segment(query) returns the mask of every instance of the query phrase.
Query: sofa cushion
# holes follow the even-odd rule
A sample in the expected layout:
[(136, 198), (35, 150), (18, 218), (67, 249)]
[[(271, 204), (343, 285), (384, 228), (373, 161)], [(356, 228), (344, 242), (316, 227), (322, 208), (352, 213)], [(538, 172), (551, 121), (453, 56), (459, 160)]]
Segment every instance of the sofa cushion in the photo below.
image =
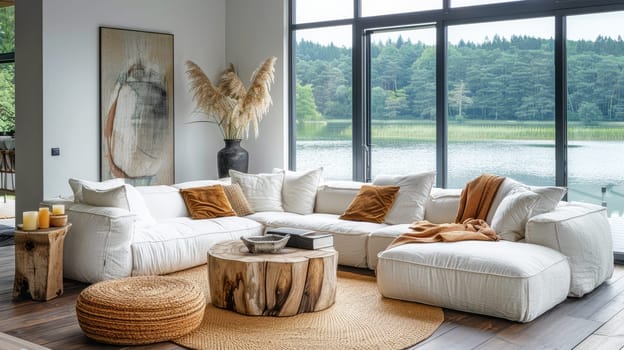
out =
[(266, 211), (284, 211), (282, 204), (282, 190), (284, 173), (282, 172), (271, 174), (247, 174), (230, 169), (229, 173), (231, 177), (232, 184), (239, 184), (245, 196), (253, 211), (257, 212)]
[(503, 241), (464, 241), (449, 243), (405, 244), (380, 253), (376, 271), (378, 286), (381, 294), (386, 297), (417, 302), (525, 322), (529, 322), (556, 305), (565, 300), (569, 289), (570, 269), (565, 256), (552, 249), (532, 244)]
[(360, 188), (365, 183), (350, 181), (330, 181), (320, 185), (317, 191), (315, 209), (315, 213), (321, 213), (341, 215), (347, 208), (358, 193)]
[(530, 186), (529, 190), (539, 195), (539, 198), (532, 212), (531, 211), (531, 216), (534, 216), (550, 212), (555, 209), (564, 196), (567, 192), (567, 189), (563, 187), (549, 186)]
[(394, 204), (385, 218), (385, 222), (389, 224), (401, 224), (410, 223), (424, 219), (425, 207), (435, 180), (436, 172), (432, 171), (418, 174), (393, 176), (387, 175), (379, 175), (373, 180), (373, 185), (390, 185), (399, 186), (400, 189)]
[(383, 223), (398, 194), (399, 186), (385, 186), (363, 185), (358, 194), (345, 211), (339, 218), (345, 220), (373, 222), (374, 223)]
[(320, 182), (323, 168), (319, 168), (305, 171), (285, 171), (281, 169), (274, 169), (274, 173), (284, 172), (284, 180), (282, 190), (282, 204), (285, 211), (300, 214), (312, 214), (314, 211), (317, 190)]
[(122, 184), (122, 186), (106, 189), (92, 189), (87, 186), (83, 186), (82, 191), (82, 203), (94, 206), (103, 207), (113, 207), (128, 210), (130, 210), (125, 188)]
[(227, 185), (230, 183), (229, 179), (225, 179), (227, 180), (197, 180), (184, 182), (182, 183), (174, 184), (171, 186), (180, 189), (184, 189), (202, 187), (217, 185)]
[(558, 250), (568, 257), (571, 271), (570, 295), (579, 297), (591, 291), (611, 276), (613, 272), (613, 248), (610, 224), (607, 218), (606, 208), (591, 204), (575, 202), (566, 203), (562, 202), (555, 210), (529, 219), (526, 227), (525, 238), (526, 242), (537, 244)]
[(233, 216), (213, 219), (201, 220), (194, 220), (188, 217), (171, 218), (160, 221), (158, 225), (151, 228), (140, 229), (135, 232), (131, 246), (133, 263), (132, 275), (150, 275), (163, 274), (181, 270), (206, 263), (208, 249), (214, 244), (220, 241), (238, 239), (242, 236), (261, 235), (263, 231), (263, 226), (252, 220)]
[(235, 212), (237, 216), (246, 216), (254, 213), (245, 197), (239, 184), (233, 184), (229, 185), (223, 186), (224, 191), (227, 198), (232, 208)]
[(452, 223), (456, 218), (459, 206), (459, 202), (461, 195), (461, 189), (450, 189), (432, 188), (431, 193), (425, 207), (425, 220), (435, 223)]
[(108, 189), (121, 186), (124, 184), (124, 179), (118, 178), (108, 180), (100, 182), (73, 178), (69, 178), (68, 182), (74, 194), (74, 201), (78, 203), (82, 202), (82, 188), (86, 185), (95, 190), (101, 190)]
[(307, 215), (302, 215), (284, 212), (260, 212), (246, 217), (257, 221), (269, 227), (289, 227), (312, 230), (333, 235), (335, 249), (339, 251), (338, 264), (364, 268), (368, 267), (367, 262), (367, 243), (369, 234), (374, 231), (387, 226), (386, 224), (379, 224), (367, 222), (340, 220), (337, 215), (318, 213)]
[(117, 187), (108, 189), (91, 189), (88, 185), (84, 185), (82, 189), (82, 203), (90, 205), (104, 207), (113, 207), (127, 210), (137, 215), (137, 219), (144, 221), (147, 225), (152, 225), (156, 223), (151, 215), (141, 194), (137, 191), (135, 187), (128, 184)]
[(490, 209), (486, 218), (486, 222), (490, 224), (492, 223), (492, 220), (495, 213), (502, 200), (516, 188), (527, 187), (519, 182), (511, 178), (506, 177), (499, 187), (494, 198), (490, 207)]
[(190, 216), (178, 188), (164, 185), (157, 185), (155, 186), (137, 186), (136, 189), (142, 196), (149, 211), (154, 219), (157, 221), (164, 219), (178, 217), (190, 217)]
[(510, 241), (517, 241), (523, 239), (525, 230), (526, 223), (530, 216), (533, 209), (536, 205), (539, 199), (539, 195), (531, 191), (521, 188), (514, 190), (502, 200), (493, 217), (491, 226), (502, 239)]
[(212, 186), (206, 186), (202, 187), (181, 189), (180, 192), (192, 219), (210, 219), (219, 217), (236, 216), (236, 214), (232, 208), (222, 186), (220, 185), (214, 185)]
[[(380, 228), (372, 232), (368, 238), (367, 249), (367, 264), (370, 269), (375, 269), (378, 261), (378, 254), (383, 251), (386, 250), (389, 245), (395, 238), (404, 233), (412, 232), (410, 229), (411, 224), (400, 224), (398, 225), (393, 225)], [(455, 214), (453, 214), (454, 219)]]
[(503, 182), (499, 188), (488, 213), (486, 221), (491, 224), (495, 213), (502, 200), (507, 196), (515, 192), (515, 190), (522, 188), (522, 189), (529, 190), (539, 195), (539, 198), (530, 216), (538, 215), (552, 211), (563, 197), (567, 191), (567, 188), (552, 186), (528, 186), (511, 178), (507, 177)]

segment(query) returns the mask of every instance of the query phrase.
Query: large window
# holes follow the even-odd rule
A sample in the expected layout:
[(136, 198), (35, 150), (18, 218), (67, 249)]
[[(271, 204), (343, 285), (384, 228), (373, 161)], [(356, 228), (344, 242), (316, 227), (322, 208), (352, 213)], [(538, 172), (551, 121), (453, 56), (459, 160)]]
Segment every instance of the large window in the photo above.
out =
[(554, 62), (554, 18), (538, 18), (533, 19), (451, 26), (448, 30), (448, 187), (461, 188), (468, 181), (483, 173), (497, 174), (535, 185), (555, 185)]
[(325, 178), (338, 179), (351, 179), (352, 175), (352, 88), (351, 80), (352, 72), (351, 26), (340, 26), (296, 31), (295, 39), (295, 68), (296, 86), (295, 90), (296, 108), (296, 140), (297, 168), (306, 169), (323, 166)]
[[(588, 200), (608, 206), (610, 215), (624, 213), (624, 175), (622, 152), (624, 144), (624, 45), (622, 27), (624, 3), (618, 0), (533, 1), (489, 0), (410, 1), (344, 0), (324, 6), (308, 0), (291, 0), (296, 11), (291, 14), (290, 31), (293, 40), (291, 108), (291, 167), (301, 169), (324, 166), (326, 178), (369, 180), (381, 173), (411, 173), (436, 167), (439, 187), (462, 187), (466, 181), (484, 172), (505, 175), (529, 184), (569, 186), (569, 199)], [(301, 22), (298, 11), (305, 7), (317, 17)]]
[[(567, 18), (567, 41), (568, 85), (567, 92), (568, 134), (568, 199), (584, 201), (606, 206), (613, 223), (624, 228), (624, 40), (624, 29), (621, 25), (624, 21), (624, 12), (572, 16)], [(624, 240), (620, 246), (624, 248)]]

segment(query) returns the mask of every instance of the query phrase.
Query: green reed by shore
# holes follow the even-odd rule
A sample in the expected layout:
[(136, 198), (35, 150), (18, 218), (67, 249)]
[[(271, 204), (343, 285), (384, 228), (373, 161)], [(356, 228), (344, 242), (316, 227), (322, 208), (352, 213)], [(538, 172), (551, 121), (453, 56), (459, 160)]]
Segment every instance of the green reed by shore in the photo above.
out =
[[(555, 136), (554, 122), (538, 122), (492, 121), (465, 121), (461, 123), (450, 121), (448, 127), (448, 135), (449, 141), (467, 142), (471, 141), (510, 140), (554, 140)], [(421, 142), (434, 141), (436, 134), (435, 121), (410, 121), (400, 120), (398, 121), (373, 121), (371, 132), (374, 141), (385, 141), (400, 142), (404, 141)], [(590, 125), (574, 122), (570, 122), (568, 126), (568, 140), (573, 141), (624, 141), (624, 122), (603, 122)], [(297, 140), (351, 140), (351, 120), (330, 120), (322, 122), (303, 123), (297, 124)]]

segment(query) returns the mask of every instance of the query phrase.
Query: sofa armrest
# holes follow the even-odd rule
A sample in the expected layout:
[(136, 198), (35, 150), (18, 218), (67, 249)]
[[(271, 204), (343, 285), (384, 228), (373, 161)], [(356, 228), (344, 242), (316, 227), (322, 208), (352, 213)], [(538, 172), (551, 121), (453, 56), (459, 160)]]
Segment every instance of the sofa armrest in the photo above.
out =
[(613, 248), (611, 231), (605, 208), (590, 204), (575, 202), (566, 203), (562, 202), (555, 210), (529, 219), (526, 228), (525, 239), (527, 243), (539, 244), (559, 251), (568, 257), (571, 270), (571, 282), (569, 295), (579, 297), (591, 291), (611, 276), (613, 272)]
[(124, 209), (107, 207), (98, 207), (74, 203), (65, 209), (72, 227), (65, 238), (63, 262), (64, 277), (84, 282), (92, 283), (103, 280), (125, 277), (131, 276), (132, 266), (131, 244), (134, 233), (137, 216)]

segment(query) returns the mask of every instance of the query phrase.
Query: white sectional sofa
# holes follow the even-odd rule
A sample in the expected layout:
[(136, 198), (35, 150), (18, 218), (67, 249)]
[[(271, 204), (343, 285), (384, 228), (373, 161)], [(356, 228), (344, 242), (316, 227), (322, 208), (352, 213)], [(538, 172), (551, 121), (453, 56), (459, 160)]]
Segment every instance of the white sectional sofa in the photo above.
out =
[[(560, 202), (554, 210), (531, 217), (526, 224), (524, 239), (517, 242), (503, 240), (496, 242), (469, 241), (450, 243), (407, 244), (386, 250), (389, 243), (398, 235), (408, 231), (409, 222), (394, 224), (347, 221), (339, 218), (363, 184), (355, 182), (336, 182), (319, 185), (316, 195), (314, 213), (305, 215), (286, 212), (257, 212), (246, 217), (228, 217), (204, 220), (191, 220), (178, 188), (212, 185), (218, 181), (200, 181), (170, 186), (135, 187), (148, 210), (99, 207), (78, 203), (68, 204), (67, 211), (72, 228), (65, 241), (64, 262), (64, 277), (86, 282), (93, 282), (136, 275), (163, 274), (206, 263), (207, 248), (219, 241), (264, 233), (267, 228), (284, 226), (311, 229), (333, 234), (335, 247), (339, 254), (339, 264), (376, 270), (380, 292), (387, 297), (414, 301), (526, 322), (533, 319), (570, 296), (581, 296), (591, 291), (611, 276), (613, 269), (612, 243), (605, 208), (588, 204)], [(461, 189), (433, 189), (426, 200), (424, 218), (436, 224), (455, 220)]]

